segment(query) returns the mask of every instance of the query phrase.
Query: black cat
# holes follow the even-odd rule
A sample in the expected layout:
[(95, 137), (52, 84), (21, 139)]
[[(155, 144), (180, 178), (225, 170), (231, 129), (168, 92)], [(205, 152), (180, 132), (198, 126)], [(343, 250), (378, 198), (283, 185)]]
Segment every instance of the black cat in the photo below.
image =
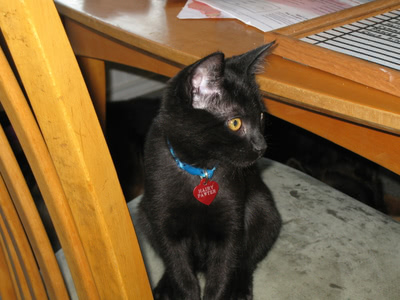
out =
[(263, 154), (267, 146), (263, 135), (264, 107), (254, 75), (264, 63), (264, 59), (273, 42), (248, 52), (225, 60), (223, 53), (217, 52), (206, 57), (187, 67), (171, 79), (165, 93), (159, 113), (151, 127), (145, 146), (145, 194), (140, 204), (139, 221), (152, 245), (160, 255), (165, 265), (165, 273), (153, 292), (155, 299), (201, 299), (201, 292), (196, 274), (203, 271), (206, 281), (203, 294), (203, 299), (252, 299), (252, 277), (258, 262), (265, 257), (277, 238), (281, 225), (281, 219), (268, 189), (262, 181), (255, 163)]

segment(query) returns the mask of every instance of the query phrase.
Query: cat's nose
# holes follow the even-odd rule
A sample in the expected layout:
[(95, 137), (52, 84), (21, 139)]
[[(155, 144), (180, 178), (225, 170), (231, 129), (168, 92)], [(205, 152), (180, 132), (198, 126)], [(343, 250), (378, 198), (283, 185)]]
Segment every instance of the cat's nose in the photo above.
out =
[(264, 153), (266, 151), (267, 147), (266, 142), (265, 144), (265, 141), (263, 145), (257, 145), (253, 147), (254, 151), (258, 153), (260, 155)]
[(253, 151), (260, 155), (264, 153), (266, 151), (267, 147), (266, 141), (265, 140), (263, 136), (256, 136), (258, 137), (254, 137), (252, 141), (253, 149)]

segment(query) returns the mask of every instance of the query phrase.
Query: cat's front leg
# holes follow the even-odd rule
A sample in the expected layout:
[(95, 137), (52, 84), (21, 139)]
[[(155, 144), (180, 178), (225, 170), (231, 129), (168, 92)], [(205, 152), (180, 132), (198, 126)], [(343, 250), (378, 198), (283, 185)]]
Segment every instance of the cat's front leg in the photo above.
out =
[(169, 279), (167, 273), (164, 273), (162, 277), (158, 283), (156, 287), (153, 291), (153, 296), (155, 300), (170, 300), (174, 299), (173, 295), (173, 291), (169, 283)]
[[(222, 255), (226, 258), (230, 257), (224, 262), (214, 256), (215, 263), (211, 265), (206, 275), (207, 281), (206, 283), (204, 300), (216, 299), (231, 300), (253, 300), (253, 274), (254, 268), (248, 266), (246, 254), (239, 255), (236, 259), (233, 257), (237, 255), (230, 255), (223, 251), (221, 251)], [(242, 250), (235, 249), (235, 254)]]
[(223, 244), (209, 248), (206, 276), (206, 283), (204, 291), (204, 300), (224, 300), (231, 299), (231, 294), (232, 294), (235, 271), (238, 261), (238, 252), (236, 248), (238, 244), (236, 241), (231, 240), (226, 240)]
[(189, 299), (200, 300), (200, 288), (198, 284), (197, 279), (193, 278), (177, 278), (176, 275), (172, 275), (170, 271), (166, 270), (156, 287), (153, 291), (153, 296), (155, 300), (184, 300)]
[(191, 284), (186, 281), (177, 283), (173, 277), (171, 276), (169, 271), (166, 271), (160, 280), (157, 285), (153, 290), (153, 296), (155, 300), (177, 300), (182, 299), (180, 300), (191, 299), (200, 299), (200, 291), (198, 286), (196, 282), (192, 282)]
[(185, 300), (187, 299), (200, 300), (200, 288), (199, 283), (189, 259), (189, 252), (185, 250), (186, 248), (184, 243), (169, 245), (165, 248), (165, 253), (163, 253), (163, 258), (166, 269), (162, 277), (153, 292), (154, 299), (159, 300)]
[(247, 262), (244, 258), (241, 262), (241, 267), (237, 270), (235, 274), (233, 286), (232, 293), (229, 299), (234, 300), (253, 300), (253, 269), (247, 266)]

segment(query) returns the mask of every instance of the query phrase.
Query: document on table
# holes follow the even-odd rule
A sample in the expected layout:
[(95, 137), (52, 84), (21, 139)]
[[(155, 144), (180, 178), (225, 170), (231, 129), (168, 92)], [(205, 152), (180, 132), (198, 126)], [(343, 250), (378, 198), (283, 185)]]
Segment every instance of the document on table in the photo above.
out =
[(313, 18), (345, 9), (372, 1), (373, 0), (203, 0), (199, 1), (195, 0), (189, 0), (178, 16), (180, 19), (191, 18), (236, 18), (248, 25), (253, 26), (265, 32), (308, 20)]

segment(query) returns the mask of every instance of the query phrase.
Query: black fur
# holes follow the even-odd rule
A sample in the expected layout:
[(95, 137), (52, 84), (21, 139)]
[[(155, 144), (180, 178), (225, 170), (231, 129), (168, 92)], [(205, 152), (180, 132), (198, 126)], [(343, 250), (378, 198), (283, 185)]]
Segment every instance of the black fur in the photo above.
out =
[[(153, 246), (164, 261), (166, 271), (154, 291), (154, 299), (202, 299), (197, 273), (204, 272), (206, 280), (203, 299), (252, 299), (252, 275), (259, 261), (265, 257), (277, 238), (281, 225), (281, 219), (268, 189), (262, 181), (255, 165), (256, 160), (262, 156), (266, 148), (263, 132), (263, 118), (264, 108), (254, 74), (263, 63), (272, 43), (238, 56), (227, 59), (219, 52), (212, 54), (185, 68), (169, 82), (160, 111), (149, 132), (145, 147), (145, 193), (140, 206), (139, 221)], [(194, 199), (192, 192), (201, 179), (178, 168), (167, 146), (168, 139), (178, 158), (185, 163), (202, 168), (217, 167), (212, 180), (217, 182), (220, 188), (218, 194), (209, 207)], [(236, 133), (227, 128), (227, 121), (240, 116), (243, 125)]]

